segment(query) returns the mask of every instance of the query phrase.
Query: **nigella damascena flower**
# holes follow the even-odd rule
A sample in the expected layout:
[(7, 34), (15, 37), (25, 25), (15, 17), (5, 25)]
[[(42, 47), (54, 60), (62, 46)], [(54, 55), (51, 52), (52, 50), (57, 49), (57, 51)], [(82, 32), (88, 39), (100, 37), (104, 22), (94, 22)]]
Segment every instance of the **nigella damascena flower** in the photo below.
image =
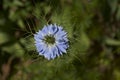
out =
[(35, 43), (37, 50), (40, 55), (42, 55), (49, 60), (52, 59), (53, 59), (58, 56), (63, 55), (61, 54), (66, 53), (66, 49), (68, 48), (68, 45), (67, 32), (64, 31), (62, 27), (55, 24), (51, 24), (49, 25), (45, 25), (42, 30), (40, 30), (35, 34), (34, 35)]

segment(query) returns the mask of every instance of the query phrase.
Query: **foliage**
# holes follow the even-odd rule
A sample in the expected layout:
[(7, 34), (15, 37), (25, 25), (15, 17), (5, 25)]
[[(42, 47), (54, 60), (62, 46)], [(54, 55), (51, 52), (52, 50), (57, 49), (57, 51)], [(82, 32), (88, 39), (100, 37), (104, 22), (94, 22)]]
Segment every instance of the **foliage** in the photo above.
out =
[[(119, 66), (120, 58), (120, 0), (1, 0), (0, 3), (0, 60), (0, 80), (120, 80), (120, 64)], [(49, 61), (42, 56), (38, 55), (34, 43), (33, 35), (46, 24), (51, 24), (55, 24), (62, 25), (68, 33), (69, 41), (70, 48), (67, 50), (67, 54), (64, 54), (61, 56)]]

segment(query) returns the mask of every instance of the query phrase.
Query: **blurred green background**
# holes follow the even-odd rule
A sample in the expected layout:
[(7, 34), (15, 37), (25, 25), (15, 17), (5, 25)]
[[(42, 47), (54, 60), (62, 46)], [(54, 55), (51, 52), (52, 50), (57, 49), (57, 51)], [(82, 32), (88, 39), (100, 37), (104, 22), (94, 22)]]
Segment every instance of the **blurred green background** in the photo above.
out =
[[(0, 0), (0, 80), (120, 80), (120, 0)], [(68, 53), (49, 61), (42, 56), (38, 55), (35, 47), (34, 42), (33, 34), (40, 30), (44, 25), (49, 24), (53, 24), (55, 23), (62, 26), (68, 32), (69, 44), (70, 46), (67, 52)]]

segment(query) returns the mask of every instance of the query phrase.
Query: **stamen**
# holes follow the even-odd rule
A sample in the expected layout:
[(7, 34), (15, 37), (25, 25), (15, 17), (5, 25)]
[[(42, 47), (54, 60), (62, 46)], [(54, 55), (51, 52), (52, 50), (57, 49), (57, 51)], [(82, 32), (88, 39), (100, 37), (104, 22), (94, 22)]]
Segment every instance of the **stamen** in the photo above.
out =
[(45, 43), (50, 44), (54, 44), (55, 43), (55, 39), (54, 36), (50, 35), (47, 35), (47, 37), (46, 35), (44, 39)]

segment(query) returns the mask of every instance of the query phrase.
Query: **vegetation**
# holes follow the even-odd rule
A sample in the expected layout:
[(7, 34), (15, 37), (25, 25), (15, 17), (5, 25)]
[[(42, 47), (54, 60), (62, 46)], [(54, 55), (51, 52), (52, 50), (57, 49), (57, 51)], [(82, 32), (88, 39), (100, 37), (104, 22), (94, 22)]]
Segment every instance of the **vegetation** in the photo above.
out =
[[(0, 60), (0, 80), (120, 80), (120, 63), (119, 65), (120, 59), (120, 0), (0, 0)], [(53, 24), (55, 23), (63, 27), (68, 34), (69, 42), (69, 47), (66, 54), (61, 55), (53, 60), (47, 60), (42, 56), (37, 54), (36, 48), (34, 44), (34, 37), (33, 35), (45, 25), (48, 24)]]

